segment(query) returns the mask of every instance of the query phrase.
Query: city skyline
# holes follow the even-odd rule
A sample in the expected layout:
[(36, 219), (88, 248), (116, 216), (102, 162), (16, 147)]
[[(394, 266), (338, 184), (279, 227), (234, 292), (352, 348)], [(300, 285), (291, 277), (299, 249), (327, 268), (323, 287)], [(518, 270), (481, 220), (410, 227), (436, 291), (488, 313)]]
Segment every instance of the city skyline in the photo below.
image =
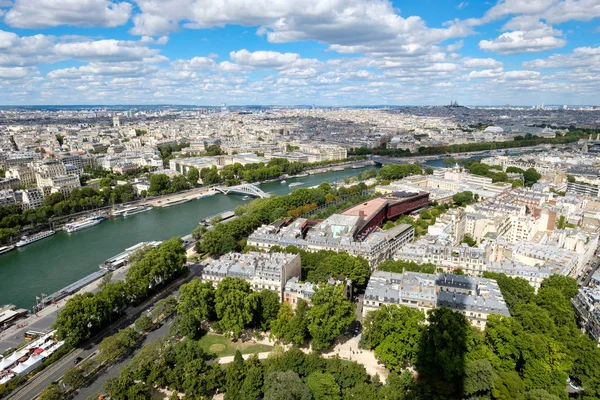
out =
[(0, 105), (99, 104), (176, 104), (217, 106), (221, 104), (289, 105), (308, 104), (339, 106), (366, 105), (439, 105), (454, 100), (467, 105), (522, 105), (545, 104), (596, 105), (595, 89), (600, 82), (598, 70), (600, 28), (596, 19), (600, 14), (600, 1), (540, 0), (533, 3), (511, 0), (494, 3), (456, 1), (411, 3), (383, 1), (347, 0), (264, 3), (231, 0), (206, 3), (196, 0), (176, 0), (158, 3), (148, 0), (115, 1), (105, 0), (0, 0)]

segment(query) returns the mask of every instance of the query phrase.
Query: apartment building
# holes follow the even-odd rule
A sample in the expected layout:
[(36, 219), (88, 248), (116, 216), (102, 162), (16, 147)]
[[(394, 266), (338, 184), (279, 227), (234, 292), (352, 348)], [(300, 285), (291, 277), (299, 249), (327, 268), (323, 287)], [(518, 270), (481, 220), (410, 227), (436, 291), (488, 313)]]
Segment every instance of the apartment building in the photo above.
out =
[(282, 300), (285, 286), (287, 281), (293, 277), (300, 277), (301, 269), (300, 256), (295, 254), (279, 253), (266, 253), (250, 252), (245, 254), (237, 253), (233, 253), (227, 254), (205, 266), (202, 271), (202, 279), (211, 282), (215, 286), (226, 277), (236, 277), (241, 278), (250, 283), (252, 289), (256, 291), (265, 290), (270, 290), (276, 292)]
[(427, 274), (411, 272), (395, 273), (377, 271), (371, 276), (365, 293), (363, 307), (363, 316), (383, 305), (403, 305), (426, 312), (437, 307), (445, 307), (461, 313), (476, 327), (481, 330), (485, 329), (487, 319), (490, 314), (510, 315), (497, 283), (493, 280), (473, 277), (448, 274)]
[(588, 334), (600, 346), (600, 287), (582, 287), (574, 297), (572, 301), (579, 327), (580, 327), (583, 332)]
[(3, 190), (0, 190), (0, 206), (5, 206), (16, 203), (15, 194), (13, 190), (11, 189), (7, 189)]
[(28, 166), (24, 165), (20, 165), (12, 168), (6, 171), (6, 178), (14, 178), (19, 179), (20, 183), (25, 186), (32, 185), (36, 185), (36, 178), (33, 169)]
[(434, 237), (432, 236), (427, 236), (413, 243), (409, 243), (400, 248), (393, 256), (393, 260), (402, 260), (415, 262), (419, 264), (430, 263), (446, 270), (462, 269), (466, 273), (472, 275), (479, 275), (485, 271), (489, 251), (485, 243), (476, 248), (470, 247), (465, 244), (457, 246), (453, 245), (449, 237), (445, 236)]
[(24, 210), (29, 209), (42, 207), (44, 198), (44, 194), (41, 188), (30, 188), (23, 190), (22, 195), (22, 202)]

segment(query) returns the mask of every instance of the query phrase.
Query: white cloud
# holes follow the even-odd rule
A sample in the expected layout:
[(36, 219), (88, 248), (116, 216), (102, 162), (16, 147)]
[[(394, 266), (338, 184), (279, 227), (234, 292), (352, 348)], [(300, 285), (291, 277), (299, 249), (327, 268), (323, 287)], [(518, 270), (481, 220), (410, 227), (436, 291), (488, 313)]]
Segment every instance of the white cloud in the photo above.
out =
[(269, 41), (275, 43), (284, 43), (293, 41), (314, 40), (328, 44), (331, 50), (346, 54), (362, 52), (408, 54), (422, 54), (430, 51), (432, 46), (449, 39), (467, 36), (473, 32), (468, 25), (452, 21), (448, 23), (442, 28), (429, 28), (419, 16), (402, 17), (388, 0), (300, 0), (296, 1), (246, 0), (215, 0), (209, 3), (201, 0), (174, 0), (167, 2), (158, 2), (154, 0), (135, 0), (142, 13), (134, 16), (134, 26), (130, 32), (139, 35), (150, 35), (165, 34), (180, 29), (180, 24), (185, 20), (184, 28), (199, 29), (225, 25), (260, 26), (257, 33), (266, 36)]
[(16, 0), (14, 5), (6, 15), (5, 22), (11, 26), (23, 28), (43, 28), (64, 25), (103, 27), (115, 27), (125, 24), (129, 19), (133, 6), (127, 2), (115, 2), (107, 0)]
[(234, 51), (230, 52), (230, 58), (238, 64), (262, 68), (279, 68), (293, 63), (300, 59), (299, 53), (281, 53), (273, 51), (262, 51), (250, 52), (245, 49), (243, 49), (236, 52)]
[(491, 58), (464, 58), (462, 61), (463, 65), (468, 68), (501, 68), (503, 64), (499, 61)]
[(13, 68), (5, 67), (0, 67), (0, 79), (5, 79), (9, 80), (26, 78), (38, 74), (37, 68), (27, 67), (11, 67)]
[(64, 36), (59, 38), (40, 34), (29, 36), (20, 37), (14, 33), (0, 30), (0, 65), (9, 66), (22, 66), (51, 63), (68, 60), (116, 62), (127, 61), (142, 61), (153, 63), (165, 61), (165, 57), (161, 56), (159, 50), (150, 48), (144, 45), (144, 41), (123, 41), (110, 39), (100, 40), (95, 40), (79, 36)]
[(562, 35), (562, 31), (558, 31), (546, 26), (530, 31), (515, 31), (503, 33), (497, 38), (493, 40), (481, 40), (479, 43), (479, 48), (486, 51), (492, 51), (504, 54), (515, 54), (529, 52), (537, 52), (549, 50), (562, 47), (566, 44), (566, 40), (560, 37), (555, 37)]
[(455, 52), (459, 50), (463, 47), (463, 41), (461, 40), (454, 43), (447, 46), (446, 45), (446, 50), (449, 52)]
[(600, 47), (580, 47), (574, 49), (572, 53), (564, 54), (556, 54), (544, 59), (538, 59), (523, 63), (525, 68), (540, 69), (554, 69), (577, 68), (584, 68), (588, 70), (592, 70), (595, 68), (600, 68)]
[(468, 6), (469, 3), (464, 1), (462, 2), (461, 2), (455, 7), (460, 10), (461, 9), (462, 9)]
[(74, 59), (89, 61), (99, 60), (108, 61), (137, 61), (154, 58), (160, 54), (158, 50), (147, 48), (149, 47), (140, 46), (140, 42), (124, 41), (120, 41), (112, 39), (94, 41), (66, 43), (59, 43), (54, 46), (54, 53), (58, 56), (67, 59), (73, 58)]
[(536, 71), (522, 70), (508, 71), (504, 71), (503, 68), (496, 68), (470, 72), (467, 76), (468, 79), (493, 78), (500, 81), (513, 80), (534, 79), (539, 77), (540, 73)]

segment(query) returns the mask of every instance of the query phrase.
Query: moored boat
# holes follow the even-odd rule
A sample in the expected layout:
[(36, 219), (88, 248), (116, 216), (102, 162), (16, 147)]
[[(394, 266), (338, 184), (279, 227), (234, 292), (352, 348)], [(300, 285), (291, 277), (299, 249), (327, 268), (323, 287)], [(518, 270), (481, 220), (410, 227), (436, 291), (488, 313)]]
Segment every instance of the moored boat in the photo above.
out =
[(47, 231), (45, 231), (29, 236), (23, 236), (20, 241), (16, 243), (16, 247), (22, 247), (55, 234), (55, 231), (51, 230)]
[(13, 245), (9, 245), (11, 246), (0, 246), (0, 255), (8, 252), (14, 249), (16, 247)]

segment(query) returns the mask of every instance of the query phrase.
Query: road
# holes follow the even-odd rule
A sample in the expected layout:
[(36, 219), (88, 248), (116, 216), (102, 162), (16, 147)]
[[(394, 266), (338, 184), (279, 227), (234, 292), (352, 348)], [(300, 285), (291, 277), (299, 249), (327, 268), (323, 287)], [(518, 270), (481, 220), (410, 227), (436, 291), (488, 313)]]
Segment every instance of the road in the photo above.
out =
[(119, 375), (121, 368), (128, 364), (135, 355), (138, 354), (144, 344), (153, 342), (166, 335), (167, 334), (172, 323), (173, 319), (171, 318), (164, 323), (159, 329), (148, 333), (134, 352), (133, 352), (127, 357), (118, 363), (112, 365), (98, 374), (94, 380), (87, 386), (80, 388), (73, 398), (76, 400), (84, 400), (89, 396), (95, 393), (103, 393), (103, 385), (106, 380), (111, 377), (116, 377)]
[[(98, 349), (98, 345), (104, 337), (111, 335), (130, 324), (146, 309), (159, 300), (166, 297), (176, 291), (182, 284), (187, 282), (196, 276), (197, 271), (193, 270), (187, 277), (179, 279), (168, 286), (161, 292), (140, 305), (125, 312), (125, 315), (117, 322), (103, 331), (98, 335), (89, 343), (82, 348), (78, 348), (69, 353), (37, 375), (11, 394), (7, 399), (16, 400), (34, 399), (39, 393), (51, 383), (60, 379), (68, 368), (73, 365), (75, 358), (79, 357), (86, 358)], [(160, 329), (156, 331), (160, 333)]]

